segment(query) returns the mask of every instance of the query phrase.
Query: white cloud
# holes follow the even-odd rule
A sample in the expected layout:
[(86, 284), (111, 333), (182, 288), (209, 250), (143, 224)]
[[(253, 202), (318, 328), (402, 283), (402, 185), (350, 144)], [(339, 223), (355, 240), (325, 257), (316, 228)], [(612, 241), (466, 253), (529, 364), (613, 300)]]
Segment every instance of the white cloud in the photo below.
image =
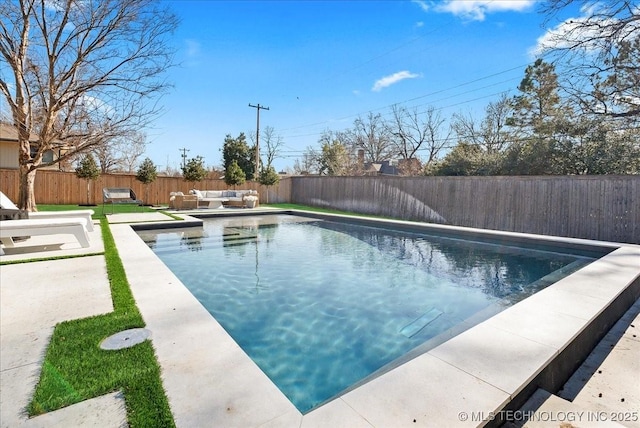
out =
[(412, 2), (420, 6), (422, 10), (426, 12), (430, 10), (430, 7), (428, 3), (424, 0), (412, 0)]
[(195, 40), (191, 39), (186, 39), (185, 41), (186, 49), (186, 53), (187, 57), (195, 57), (199, 55), (200, 54), (201, 46), (199, 42)]
[(192, 39), (185, 39), (183, 43), (184, 43), (184, 53), (186, 60), (184, 65), (188, 67), (196, 67), (200, 65), (201, 53), (201, 45), (199, 41)]
[[(603, 42), (614, 36), (613, 30), (617, 21), (613, 18), (600, 19), (600, 17), (586, 16), (575, 18), (571, 18), (561, 23), (554, 28), (548, 30), (541, 36), (537, 40), (536, 46), (532, 47), (529, 51), (530, 56), (535, 57), (539, 56), (545, 52), (554, 49), (566, 49), (572, 47), (578, 46), (588, 52), (595, 52), (602, 48)], [(640, 25), (635, 25), (631, 23), (625, 27), (624, 31), (620, 31), (617, 37), (624, 39), (640, 31)], [(581, 12), (589, 14), (593, 13), (583, 8)]]
[(83, 95), (79, 100), (78, 104), (89, 112), (98, 112), (106, 117), (114, 115), (114, 108), (102, 100), (98, 98), (91, 96), (87, 95)]
[(422, 0), (413, 0), (417, 4), (425, 11), (433, 10), (439, 12), (449, 13), (467, 19), (481, 21), (485, 19), (486, 14), (490, 13), (511, 11), (516, 12), (521, 12), (529, 9), (535, 4), (536, 0), (450, 0), (434, 2), (428, 4)]
[(408, 79), (420, 77), (419, 74), (412, 73), (408, 71), (400, 71), (388, 76), (383, 77), (375, 82), (372, 88), (372, 91), (380, 91), (384, 88), (388, 87), (403, 80)]
[[(558, 48), (558, 49), (567, 48), (573, 44), (572, 40), (578, 40), (589, 35), (580, 29), (586, 20), (583, 18), (574, 18), (561, 23), (557, 27), (548, 30), (541, 36), (537, 40), (536, 46), (535, 46), (529, 50), (529, 55), (534, 58), (539, 56), (547, 50)], [(593, 34), (596, 36), (599, 34)]]

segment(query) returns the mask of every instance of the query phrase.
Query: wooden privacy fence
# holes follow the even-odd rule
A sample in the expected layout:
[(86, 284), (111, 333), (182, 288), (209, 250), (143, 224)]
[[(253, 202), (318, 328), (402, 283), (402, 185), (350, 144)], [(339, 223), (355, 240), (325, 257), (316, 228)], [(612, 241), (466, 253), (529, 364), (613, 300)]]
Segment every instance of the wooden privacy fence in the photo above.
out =
[[(533, 176), (473, 177), (318, 177), (305, 176), (283, 178), (278, 185), (267, 188), (255, 182), (247, 182), (237, 188), (258, 190), (261, 203), (294, 203), (402, 219), (490, 229), (640, 244), (640, 176)], [(224, 190), (230, 188), (221, 180), (204, 180), (195, 184), (184, 181), (181, 177), (160, 177), (146, 187), (132, 175), (105, 174), (91, 184), (91, 203), (102, 204), (102, 187), (131, 187), (139, 198), (149, 204), (159, 205), (168, 204), (170, 192), (179, 191), (186, 193), (193, 187), (203, 190)], [(37, 173), (35, 185), (36, 202), (44, 204), (87, 204), (87, 182), (76, 177), (74, 173), (42, 170)], [(0, 189), (14, 201), (18, 198), (19, 175), (17, 170), (0, 170)]]
[(506, 176), (502, 177), (296, 177), (292, 179), (291, 198), (294, 203), (383, 216), (399, 219), (441, 223), (460, 226), (640, 244), (640, 176)]
[[(87, 181), (79, 178), (72, 172), (64, 172), (48, 170), (37, 171), (34, 188), (36, 204), (102, 204), (102, 187), (117, 188), (123, 187), (133, 189), (138, 199), (142, 199), (145, 204), (165, 205), (169, 202), (170, 192), (182, 191), (186, 193), (192, 188), (203, 190), (222, 190), (233, 189), (233, 186), (227, 186), (223, 180), (205, 180), (194, 183), (187, 182), (180, 177), (166, 177), (160, 176), (152, 183), (145, 185), (136, 179), (135, 175), (123, 174), (103, 174), (96, 180), (90, 182), (90, 197), (87, 203)], [(247, 189), (258, 190), (261, 203), (274, 203), (290, 201), (290, 179), (284, 177), (277, 186), (265, 187), (256, 182), (247, 182), (236, 187), (240, 189)], [(17, 202), (19, 187), (19, 170), (0, 170), (0, 190), (13, 200)]]

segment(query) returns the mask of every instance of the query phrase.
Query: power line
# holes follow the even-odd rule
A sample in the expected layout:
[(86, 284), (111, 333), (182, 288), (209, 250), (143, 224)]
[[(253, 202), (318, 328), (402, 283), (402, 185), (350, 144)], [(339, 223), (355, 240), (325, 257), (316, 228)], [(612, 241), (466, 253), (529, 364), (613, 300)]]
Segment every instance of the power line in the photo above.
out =
[[(462, 105), (483, 99), (492, 97), (503, 94), (509, 92), (501, 91), (466, 100), (440, 107), (434, 110), (438, 111), (457, 106)], [(284, 136), (290, 138), (298, 138), (303, 137), (318, 136), (322, 135), (324, 131), (319, 132), (314, 132), (306, 134), (299, 134)], [(439, 100), (440, 101), (455, 97), (455, 96), (446, 97)], [(337, 120), (341, 120), (357, 116), (348, 116)], [(496, 86), (494, 84), (478, 89), (485, 89), (492, 86)], [(475, 91), (475, 90), (464, 92), (469, 93)], [(376, 111), (375, 109), (370, 111)], [(423, 111), (418, 113), (424, 113)]]
[[(464, 87), (484, 80), (517, 70), (529, 65), (529, 63), (516, 66), (478, 78), (458, 84), (442, 89), (431, 92), (415, 97), (384, 106), (368, 110), (367, 112), (377, 111), (389, 108), (394, 105), (407, 103), (432, 96)], [(361, 112), (334, 119), (282, 129), (279, 131), (286, 131), (317, 126), (326, 124), (332, 121), (337, 121), (359, 116), (365, 112)], [(518, 78), (511, 78), (486, 86), (459, 93), (435, 101), (439, 101), (461, 95), (471, 92), (511, 81)], [(446, 108), (445, 106), (440, 109)]]
[(329, 81), (346, 74), (352, 72), (388, 55), (397, 51), (426, 37), (426, 36), (436, 32), (448, 26), (453, 19), (451, 18), (441, 25), (433, 28), (423, 34), (408, 41), (371, 58), (352, 67), (344, 70), (326, 78), (323, 82)]

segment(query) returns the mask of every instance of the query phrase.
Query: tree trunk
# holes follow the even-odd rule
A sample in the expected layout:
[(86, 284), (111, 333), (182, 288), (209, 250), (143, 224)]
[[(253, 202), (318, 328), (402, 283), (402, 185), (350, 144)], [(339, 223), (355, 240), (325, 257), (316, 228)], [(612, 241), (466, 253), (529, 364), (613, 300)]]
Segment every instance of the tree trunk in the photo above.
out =
[(19, 208), (31, 212), (37, 211), (35, 200), (34, 184), (37, 170), (29, 170), (29, 167), (24, 165), (20, 165), (20, 182), (18, 202), (17, 204)]

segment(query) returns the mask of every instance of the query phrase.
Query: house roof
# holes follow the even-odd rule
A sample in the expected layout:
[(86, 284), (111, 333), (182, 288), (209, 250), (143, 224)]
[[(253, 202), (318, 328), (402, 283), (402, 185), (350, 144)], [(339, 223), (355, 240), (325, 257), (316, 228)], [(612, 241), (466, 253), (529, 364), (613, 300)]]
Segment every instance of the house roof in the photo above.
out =
[[(17, 129), (14, 125), (0, 122), (0, 141), (14, 142), (18, 142), (18, 133)], [(33, 142), (37, 142), (39, 138), (37, 134), (31, 133), (29, 141)]]
[(366, 163), (365, 166), (364, 170), (367, 172), (379, 172), (382, 166), (382, 164), (380, 163)]
[(364, 173), (372, 173), (386, 175), (398, 175), (398, 170), (396, 166), (392, 165), (389, 160), (385, 160), (385, 161), (373, 163), (366, 163), (364, 166)]

